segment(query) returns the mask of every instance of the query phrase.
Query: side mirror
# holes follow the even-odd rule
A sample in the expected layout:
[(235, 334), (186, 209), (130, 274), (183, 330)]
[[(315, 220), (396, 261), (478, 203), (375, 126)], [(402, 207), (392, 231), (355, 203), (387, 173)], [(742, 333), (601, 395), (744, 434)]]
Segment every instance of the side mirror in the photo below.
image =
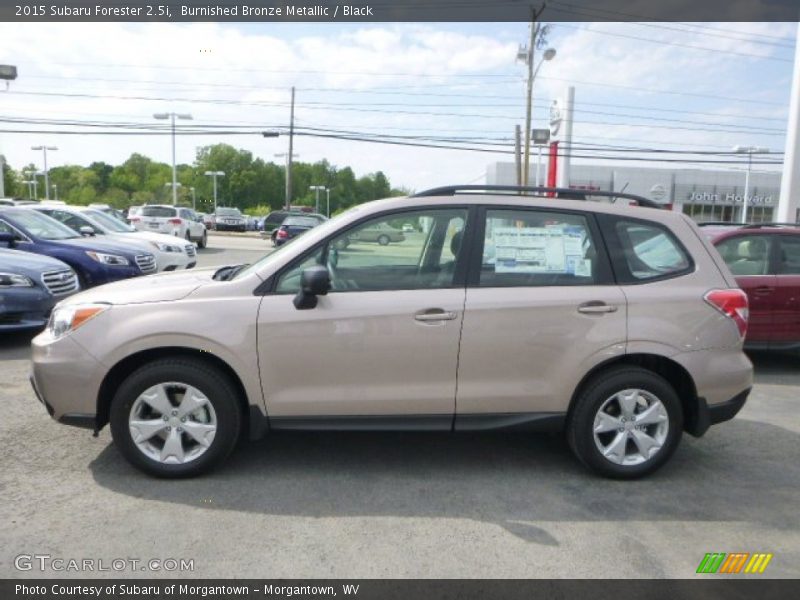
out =
[(85, 225), (80, 227), (79, 228), (79, 233), (84, 236), (92, 236), (96, 235), (94, 230), (91, 226)]
[(0, 243), (6, 243), (8, 248), (14, 248), (16, 245), (16, 238), (13, 233), (5, 232), (0, 232)]
[(301, 310), (312, 309), (317, 306), (318, 296), (327, 294), (331, 287), (329, 270), (323, 266), (313, 266), (302, 271), (301, 278), (301, 289), (295, 297), (293, 303), (296, 309)]

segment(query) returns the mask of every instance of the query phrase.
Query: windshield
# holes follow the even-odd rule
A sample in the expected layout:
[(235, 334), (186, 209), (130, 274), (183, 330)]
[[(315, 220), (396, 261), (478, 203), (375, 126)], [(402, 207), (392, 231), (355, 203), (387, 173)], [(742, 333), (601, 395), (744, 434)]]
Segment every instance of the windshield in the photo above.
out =
[(33, 210), (27, 209), (13, 213), (13, 218), (16, 223), (27, 231), (31, 236), (47, 240), (59, 240), (72, 239), (81, 237), (71, 229), (52, 218)]
[[(267, 266), (278, 258), (283, 257), (286, 253), (286, 248), (293, 248), (295, 244), (284, 244), (237, 273), (233, 280), (246, 276)], [(337, 229), (342, 218), (360, 209), (357, 205), (327, 221), (314, 228), (314, 233), (308, 233), (303, 236), (318, 235), (324, 236), (328, 235)]]
[(136, 229), (99, 210), (87, 210), (83, 212), (89, 219), (95, 222), (111, 232), (120, 233), (128, 233), (135, 232)]
[(157, 206), (146, 206), (141, 209), (140, 215), (146, 217), (172, 217), (176, 216), (176, 211), (174, 208)]
[(240, 211), (235, 208), (218, 208), (215, 214), (222, 216), (227, 216), (240, 217), (241, 215)]

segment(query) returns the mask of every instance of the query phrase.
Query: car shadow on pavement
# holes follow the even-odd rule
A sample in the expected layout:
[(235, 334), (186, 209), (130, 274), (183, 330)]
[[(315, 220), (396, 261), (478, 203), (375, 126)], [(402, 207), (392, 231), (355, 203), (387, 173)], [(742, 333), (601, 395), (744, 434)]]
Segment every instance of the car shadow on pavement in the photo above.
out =
[(309, 517), (355, 517), (374, 516), (472, 519), (497, 524), (526, 541), (549, 546), (560, 543), (541, 522), (580, 521), (760, 521), (781, 529), (798, 529), (795, 498), (800, 497), (800, 462), (788, 458), (796, 455), (799, 435), (779, 427), (740, 419), (713, 429), (700, 441), (687, 435), (671, 461), (652, 477), (632, 482), (605, 480), (590, 473), (573, 458), (561, 436), (514, 434), (350, 433), (275, 433), (260, 442), (242, 444), (218, 470), (200, 478), (177, 481), (151, 479), (128, 465), (112, 445), (105, 448), (89, 466), (97, 483), (115, 492), (158, 501), (233, 511)]
[(27, 330), (21, 332), (3, 333), (0, 342), (0, 362), (7, 360), (26, 360), (30, 359), (31, 353), (31, 341), (41, 330)]
[(748, 351), (747, 354), (754, 366), (754, 378), (756, 384), (779, 385), (788, 385), (795, 386), (800, 385), (800, 352), (796, 351), (778, 352), (754, 351)]

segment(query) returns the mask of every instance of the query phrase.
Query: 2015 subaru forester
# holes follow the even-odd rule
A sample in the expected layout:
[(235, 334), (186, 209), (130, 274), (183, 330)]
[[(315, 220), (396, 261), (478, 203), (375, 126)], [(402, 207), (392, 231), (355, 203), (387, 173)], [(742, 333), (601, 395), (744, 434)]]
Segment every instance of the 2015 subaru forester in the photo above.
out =
[[(710, 425), (732, 418), (744, 404), (752, 384), (752, 365), (741, 349), (747, 323), (747, 300), (719, 255), (686, 215), (622, 203), (557, 198), (559, 191), (477, 193), (458, 187), (360, 205), (248, 266), (165, 274), (104, 286), (62, 301), (54, 310), (47, 330), (33, 340), (32, 384), (55, 420), (97, 430), (109, 423), (116, 444), (129, 461), (150, 474), (175, 477), (197, 474), (223, 461), (241, 434), (254, 438), (276, 429), (414, 429), (456, 431), (494, 429), (562, 430), (579, 460), (606, 477), (633, 478), (652, 472), (668, 460), (685, 431), (700, 437)], [(386, 226), (407, 232), (402, 242), (386, 245), (359, 243), (359, 230)]]

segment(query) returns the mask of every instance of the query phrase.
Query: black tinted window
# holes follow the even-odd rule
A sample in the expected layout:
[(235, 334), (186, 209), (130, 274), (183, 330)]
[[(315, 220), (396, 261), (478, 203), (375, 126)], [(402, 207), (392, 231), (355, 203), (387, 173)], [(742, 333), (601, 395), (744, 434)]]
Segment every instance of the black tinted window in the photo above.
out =
[(778, 274), (800, 274), (800, 236), (795, 237), (793, 236), (784, 235), (779, 237), (780, 249), (780, 254), (778, 270)]
[(143, 207), (141, 212), (141, 216), (150, 217), (167, 217), (167, 218), (176, 216), (176, 211), (174, 208), (166, 207)]

